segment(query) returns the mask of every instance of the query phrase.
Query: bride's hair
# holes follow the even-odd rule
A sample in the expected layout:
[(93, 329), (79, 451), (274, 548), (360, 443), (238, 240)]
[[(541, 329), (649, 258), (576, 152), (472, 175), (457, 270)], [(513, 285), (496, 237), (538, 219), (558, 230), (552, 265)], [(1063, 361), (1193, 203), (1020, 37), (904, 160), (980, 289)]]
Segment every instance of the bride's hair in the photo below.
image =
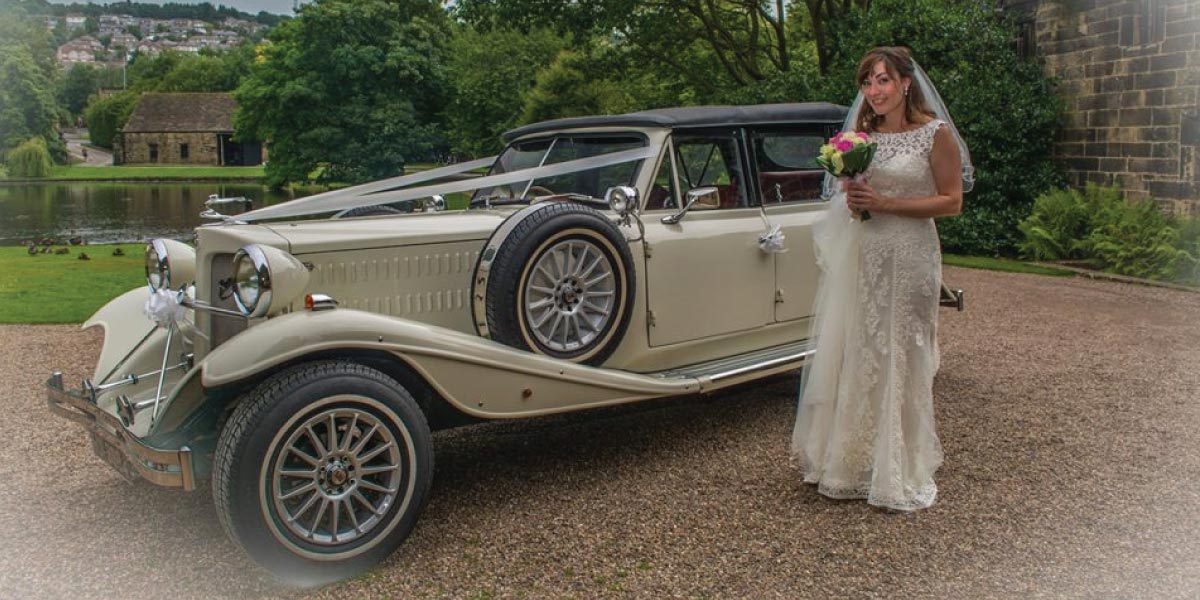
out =
[[(861, 88), (868, 79), (876, 63), (882, 62), (890, 75), (897, 81), (903, 78), (912, 80), (914, 76), (914, 63), (909, 50), (903, 47), (894, 46), (890, 47), (877, 47), (868, 51), (860, 61), (855, 81)], [(905, 119), (912, 123), (922, 123), (934, 117), (919, 86), (910, 84), (905, 97)], [(869, 102), (864, 101), (855, 120), (857, 131), (875, 132), (884, 116), (875, 114)]]

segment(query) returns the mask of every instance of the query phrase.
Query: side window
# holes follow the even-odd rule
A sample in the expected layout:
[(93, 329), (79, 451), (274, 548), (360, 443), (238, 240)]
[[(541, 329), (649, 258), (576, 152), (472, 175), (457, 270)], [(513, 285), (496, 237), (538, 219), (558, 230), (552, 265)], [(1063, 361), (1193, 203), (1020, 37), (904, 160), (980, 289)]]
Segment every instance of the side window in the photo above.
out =
[(751, 140), (759, 186), (764, 205), (798, 202), (810, 202), (820, 200), (824, 171), (814, 162), (826, 140), (821, 131), (761, 131), (752, 133)]
[(730, 134), (683, 134), (675, 136), (674, 141), (680, 184), (684, 191), (700, 187), (711, 186), (716, 187), (719, 193), (722, 209), (745, 207), (749, 205), (747, 198), (747, 188), (738, 155), (738, 145), (734, 137)]
[(652, 185), (646, 205), (646, 210), (667, 209), (679, 208), (678, 199), (679, 195), (676, 189), (674, 173), (672, 166), (671, 155), (664, 155)]

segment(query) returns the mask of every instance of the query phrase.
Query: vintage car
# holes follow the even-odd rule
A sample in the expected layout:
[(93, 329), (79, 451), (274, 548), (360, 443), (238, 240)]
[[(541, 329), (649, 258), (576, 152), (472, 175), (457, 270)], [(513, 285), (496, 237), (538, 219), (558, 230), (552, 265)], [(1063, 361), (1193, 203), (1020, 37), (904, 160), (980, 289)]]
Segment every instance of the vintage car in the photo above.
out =
[[(822, 211), (822, 172), (813, 163), (819, 147), (842, 123), (847, 109), (828, 103), (735, 107), (691, 107), (543, 122), (509, 131), (500, 156), (332, 192), (230, 216), (209, 212), (218, 222), (198, 228), (195, 247), (174, 240), (153, 239), (145, 255), (148, 285), (117, 297), (83, 325), (104, 328), (105, 340), (94, 375), (70, 390), (56, 371), (47, 383), (50, 408), (87, 426), (95, 453), (127, 477), (193, 491), (209, 479), (220, 521), (229, 535), (250, 557), (287, 581), (312, 584), (341, 578), (371, 566), (392, 552), (408, 536), (428, 496), (434, 464), (430, 430), (483, 420), (522, 418), (716, 390), (797, 368), (814, 352), (808, 336), (817, 274), (809, 227)], [(446, 195), (470, 197), (467, 208), (446, 211)]]

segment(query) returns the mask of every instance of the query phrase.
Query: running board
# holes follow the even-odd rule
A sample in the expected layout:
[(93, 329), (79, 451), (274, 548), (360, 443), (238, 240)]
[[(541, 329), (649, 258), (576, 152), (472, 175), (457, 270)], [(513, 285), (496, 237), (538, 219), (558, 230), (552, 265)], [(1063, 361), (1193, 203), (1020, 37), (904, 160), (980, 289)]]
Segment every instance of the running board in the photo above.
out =
[(704, 378), (712, 382), (765, 370), (772, 369), (793, 363), (798, 367), (815, 353), (816, 349), (809, 340), (802, 341), (739, 355), (648, 374), (650, 376), (660, 378), (680, 378), (699, 379)]

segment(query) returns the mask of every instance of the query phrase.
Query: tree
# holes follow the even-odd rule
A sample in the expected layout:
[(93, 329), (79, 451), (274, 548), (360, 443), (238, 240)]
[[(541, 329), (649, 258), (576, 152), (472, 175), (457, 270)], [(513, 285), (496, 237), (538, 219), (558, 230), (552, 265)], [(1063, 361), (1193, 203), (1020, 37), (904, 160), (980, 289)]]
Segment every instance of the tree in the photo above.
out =
[(58, 113), (51, 80), (38, 67), (28, 50), (20, 46), (0, 46), (0, 153), (34, 136), (39, 136), (47, 142), (58, 141), (56, 130)]
[(116, 133), (127, 121), (135, 106), (139, 93), (133, 90), (129, 90), (124, 92), (105, 97), (92, 102), (85, 111), (85, 119), (87, 124), (90, 141), (97, 146), (111, 148), (113, 139)]
[(11, 176), (30, 178), (45, 178), (50, 176), (52, 163), (49, 151), (44, 139), (40, 137), (32, 137), (9, 152), (6, 158), (6, 165)]
[(270, 43), (261, 46), (258, 62), (234, 94), (240, 107), (234, 121), (240, 137), (267, 140), (271, 145), (271, 159), (267, 166), (267, 181), (273, 185), (304, 179), (320, 165), (322, 180), (358, 181), (398, 174), (406, 162), (433, 156), (446, 148), (439, 136), (437, 118), (445, 102), (445, 45), (450, 33), (450, 24), (439, 2), (415, 0), (318, 0), (301, 8), (294, 20), (283, 23), (269, 35)]
[(635, 108), (635, 103), (615, 82), (599, 79), (589, 74), (587, 57), (575, 51), (563, 50), (549, 66), (537, 74), (536, 83), (525, 98), (521, 116), (523, 124), (558, 118), (628, 112)]
[(526, 31), (499, 28), (484, 32), (465, 25), (458, 29), (451, 41), (449, 55), (449, 77), (453, 90), (445, 111), (447, 135), (456, 154), (475, 157), (497, 152), (501, 147), (500, 134), (519, 124), (526, 95), (534, 85), (537, 73), (549, 65), (570, 41), (545, 28)]
[(99, 91), (99, 75), (96, 68), (83, 64), (75, 64), (66, 72), (64, 77), (59, 82), (57, 96), (59, 103), (73, 115), (81, 114), (86, 106), (90, 96)]

